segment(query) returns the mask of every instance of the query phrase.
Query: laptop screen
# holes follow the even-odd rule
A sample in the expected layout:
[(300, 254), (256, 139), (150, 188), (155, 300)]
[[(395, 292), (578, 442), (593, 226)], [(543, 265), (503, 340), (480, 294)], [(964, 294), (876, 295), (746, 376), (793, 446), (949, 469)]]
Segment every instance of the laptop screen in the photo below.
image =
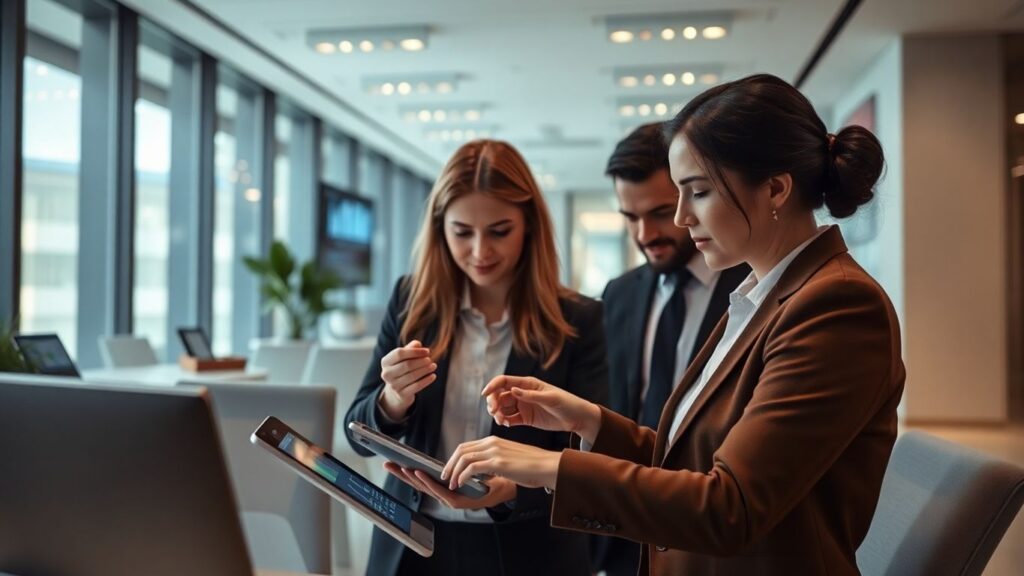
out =
[(76, 367), (59, 338), (56, 334), (44, 334), (42, 335), (18, 335), (14, 336), (15, 343), (26, 362), (36, 373), (45, 375), (81, 377)]

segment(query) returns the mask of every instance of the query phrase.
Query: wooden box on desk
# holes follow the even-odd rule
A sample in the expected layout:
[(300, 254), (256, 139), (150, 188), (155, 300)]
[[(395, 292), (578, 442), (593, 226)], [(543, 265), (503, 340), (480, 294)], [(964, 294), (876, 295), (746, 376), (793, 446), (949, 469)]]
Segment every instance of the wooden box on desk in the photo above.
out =
[(202, 359), (182, 354), (179, 358), (179, 364), (182, 369), (193, 372), (233, 371), (244, 370), (247, 362), (246, 357), (225, 357), (206, 359)]

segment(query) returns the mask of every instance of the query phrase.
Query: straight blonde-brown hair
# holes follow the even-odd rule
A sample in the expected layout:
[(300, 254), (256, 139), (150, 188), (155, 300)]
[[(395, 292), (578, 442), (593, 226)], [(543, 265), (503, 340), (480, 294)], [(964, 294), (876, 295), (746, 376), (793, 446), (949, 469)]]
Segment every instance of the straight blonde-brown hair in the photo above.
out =
[(575, 293), (562, 286), (558, 279), (558, 262), (551, 219), (546, 203), (525, 161), (515, 148), (505, 142), (492, 140), (477, 140), (462, 145), (444, 167), (431, 192), (414, 252), (415, 264), (400, 337), (403, 344), (415, 339), (422, 340), (429, 327), (437, 325), (434, 342), (423, 342), (435, 361), (445, 356), (452, 344), (457, 325), (461, 294), (468, 280), (451, 256), (444, 234), (444, 216), (447, 209), (456, 199), (472, 193), (480, 193), (515, 205), (522, 210), (526, 227), (523, 250), (515, 269), (513, 283), (508, 296), (508, 308), (513, 330), (513, 348), (517, 353), (541, 359), (545, 368), (550, 366), (561, 352), (567, 338), (576, 337), (575, 329), (563, 318), (559, 298), (573, 298)]

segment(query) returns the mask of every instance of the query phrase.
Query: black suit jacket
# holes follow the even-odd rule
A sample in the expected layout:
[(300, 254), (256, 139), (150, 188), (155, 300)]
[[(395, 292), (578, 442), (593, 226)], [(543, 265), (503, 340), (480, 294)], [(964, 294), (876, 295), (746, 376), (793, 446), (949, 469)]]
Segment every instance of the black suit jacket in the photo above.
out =
[[(403, 344), (399, 339), (408, 292), (406, 279), (402, 278), (396, 285), (380, 330), (373, 358), (354, 401), (345, 417), (345, 431), (352, 448), (366, 457), (373, 455), (352, 439), (347, 427), (348, 422), (360, 421), (395, 438), (403, 438), (406, 444), (428, 454), (434, 455), (439, 443), (449, 360), (447, 356), (438, 361), (437, 380), (419, 393), (404, 422), (393, 425), (384, 420), (377, 406), (377, 399), (383, 387), (380, 363), (383, 356)], [(499, 543), (506, 574), (538, 576), (542, 574), (589, 574), (587, 535), (552, 528), (549, 524), (552, 497), (542, 489), (530, 489), (519, 487), (514, 508), (503, 506), (488, 511), (497, 523), (528, 522), (536, 525), (536, 529), (507, 531), (517, 537), (504, 539)], [(561, 299), (561, 308), (566, 320), (576, 329), (578, 336), (567, 341), (559, 357), (549, 368), (543, 369), (543, 360), (511, 352), (505, 371), (508, 375), (533, 376), (599, 404), (608, 405), (608, 388), (605, 340), (602, 328), (602, 307), (600, 302), (582, 296), (575, 300)], [(379, 529), (374, 530), (367, 574), (391, 576), (396, 572), (403, 550), (403, 545)], [(558, 451), (569, 446), (569, 435), (523, 426), (509, 428), (493, 425), (490, 434), (515, 441)], [(418, 510), (424, 496), (389, 474), (385, 484), (386, 491), (414, 510)], [(422, 340), (427, 343), (432, 341), (434, 334), (429, 331)]]
[[(640, 396), (642, 387), (643, 351), (649, 313), (657, 283), (658, 275), (646, 264), (628, 272), (609, 282), (602, 296), (609, 361), (610, 405), (611, 409), (633, 420), (638, 418), (641, 406)], [(686, 313), (703, 313), (703, 317), (689, 362), (694, 358), (729, 307), (729, 295), (750, 274), (750, 268), (744, 264), (722, 271), (705, 312), (690, 310)]]
[[(610, 409), (633, 420), (637, 420), (642, 406), (641, 400), (644, 345), (648, 318), (659, 276), (646, 264), (628, 272), (609, 282), (602, 296), (605, 313), (605, 326), (609, 359)], [(722, 271), (705, 311), (688, 310), (687, 313), (702, 313), (703, 317), (688, 364), (693, 360), (729, 307), (729, 295), (749, 274), (750, 268), (744, 264)], [(639, 563), (640, 548), (637, 544), (619, 539), (595, 535), (591, 542), (591, 560), (595, 570), (605, 569), (610, 576), (633, 575)]]

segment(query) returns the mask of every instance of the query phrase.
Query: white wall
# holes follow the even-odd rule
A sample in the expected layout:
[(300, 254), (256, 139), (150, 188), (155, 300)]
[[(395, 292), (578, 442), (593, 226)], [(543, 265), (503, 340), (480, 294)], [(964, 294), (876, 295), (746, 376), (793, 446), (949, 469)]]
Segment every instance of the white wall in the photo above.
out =
[(1007, 417), (1007, 237), (1003, 69), (999, 41), (995, 36), (945, 37), (906, 37), (903, 45), (905, 249), (905, 293), (906, 357), (910, 376), (905, 400), (909, 419), (919, 420), (1005, 421)]
[(911, 421), (1000, 422), (1007, 419), (1006, 268), (1005, 165), (1002, 66), (998, 40), (995, 36), (907, 37), (892, 42), (860, 77), (854, 80), (834, 109), (833, 130), (868, 97), (875, 96), (877, 133), (887, 157), (887, 173), (878, 187), (879, 233), (873, 241), (850, 249), (855, 257), (886, 288), (901, 320), (908, 377), (901, 416)]
[[(874, 240), (864, 244), (851, 246), (851, 253), (857, 260), (886, 290), (901, 320), (904, 320), (904, 248), (903, 231), (904, 221), (903, 175), (902, 44), (900, 40), (894, 40), (879, 56), (860, 77), (845, 92), (846, 96), (833, 105), (834, 117), (829, 129), (836, 133), (849, 115), (871, 96), (875, 98), (875, 133), (881, 142), (886, 159), (886, 169), (877, 187), (874, 214), (856, 215), (855, 219), (875, 216), (878, 233)], [(846, 235), (850, 237), (848, 221), (840, 221), (840, 225)]]

